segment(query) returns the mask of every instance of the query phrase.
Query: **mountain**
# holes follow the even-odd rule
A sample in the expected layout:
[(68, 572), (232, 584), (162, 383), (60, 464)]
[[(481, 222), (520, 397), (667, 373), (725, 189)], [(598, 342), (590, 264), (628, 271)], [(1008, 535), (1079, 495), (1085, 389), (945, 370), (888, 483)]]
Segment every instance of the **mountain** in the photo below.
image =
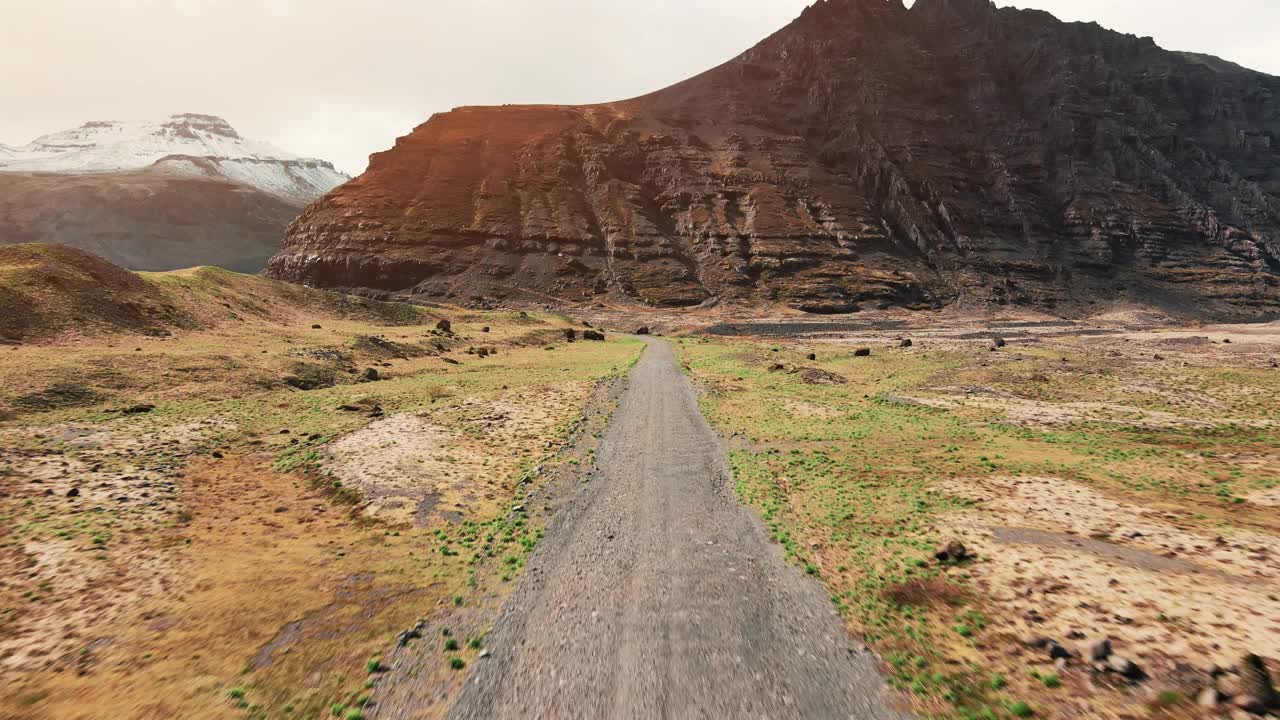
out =
[(223, 119), (207, 115), (181, 114), (159, 122), (130, 123), (111, 121), (88, 122), (77, 128), (43, 136), (23, 147), (0, 146), (0, 243), (57, 242), (85, 249), (132, 269), (165, 270), (198, 265), (215, 265), (246, 272), (257, 272), (278, 248), (283, 231), (305, 205), (349, 179), (326, 161), (301, 158), (265, 143), (244, 138)]
[(405, 295), (589, 299), (603, 294), (661, 305), (692, 305), (710, 300), (778, 302), (813, 312), (845, 312), (861, 307), (1023, 304), (1077, 315), (1120, 301), (1136, 301), (1197, 314), (1254, 317), (1280, 311), (1280, 80), (1215, 58), (1160, 49), (1153, 41), (979, 0), (917, 0), (909, 10), (898, 0), (823, 0), (750, 51), (700, 76), (642, 98), (600, 105), (463, 108), (435, 116), (373, 159), (367, 172), (309, 207), (290, 228), (284, 250), (269, 264), (269, 274), (309, 284)]

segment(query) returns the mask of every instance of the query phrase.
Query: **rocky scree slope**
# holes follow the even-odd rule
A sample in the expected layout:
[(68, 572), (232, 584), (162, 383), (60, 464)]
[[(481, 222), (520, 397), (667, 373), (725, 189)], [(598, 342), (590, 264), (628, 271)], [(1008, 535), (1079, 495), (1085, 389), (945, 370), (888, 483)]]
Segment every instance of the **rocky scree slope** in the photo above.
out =
[(21, 148), (0, 147), (0, 243), (59, 242), (91, 251), (132, 269), (163, 270), (209, 264), (247, 272), (258, 272), (278, 247), (283, 231), (304, 206), (348, 179), (325, 161), (298, 157), (265, 143), (246, 139), (222, 119), (205, 115), (183, 114), (155, 123), (92, 122), (71, 130), (46, 135)]
[(868, 306), (936, 307), (952, 303), (1031, 305), (1069, 315), (1128, 300), (1201, 315), (1256, 317), (1280, 310), (1280, 80), (1207, 56), (1165, 51), (1149, 39), (1119, 34), (1093, 24), (1063, 23), (1044, 12), (997, 8), (985, 0), (918, 0), (909, 10), (897, 0), (823, 0), (779, 32), (725, 65), (649, 96), (604, 105), (469, 107), (437, 115), (372, 160), (369, 171), (306, 209), (267, 271), (276, 277), (322, 286), (466, 300), (487, 296), (586, 300), (605, 293), (669, 307), (717, 300), (778, 302), (811, 312), (845, 312)]

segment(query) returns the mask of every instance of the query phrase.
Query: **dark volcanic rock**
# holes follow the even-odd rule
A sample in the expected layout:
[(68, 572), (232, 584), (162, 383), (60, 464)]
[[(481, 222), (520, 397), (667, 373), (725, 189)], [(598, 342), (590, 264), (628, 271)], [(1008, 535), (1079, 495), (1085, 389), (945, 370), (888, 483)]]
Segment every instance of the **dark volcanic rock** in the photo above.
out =
[(1244, 657), (1239, 666), (1242, 694), (1256, 699), (1263, 708), (1280, 708), (1280, 697), (1275, 690), (1271, 676), (1262, 658), (1252, 653)]
[(958, 540), (952, 540), (935, 553), (935, 559), (941, 562), (963, 562), (971, 557), (965, 545)]
[(1165, 51), (1151, 41), (1082, 23), (1063, 24), (1044, 12), (997, 8), (984, 0), (918, 0), (909, 10), (898, 0), (822, 0), (784, 29), (732, 61), (671, 88), (628, 101), (591, 106), (468, 107), (435, 116), (372, 160), (369, 171), (310, 206), (291, 227), (283, 250), (268, 265), (271, 276), (322, 286), (441, 297), (557, 297), (576, 301), (607, 294), (673, 307), (713, 300), (767, 300), (818, 313), (853, 312), (864, 305), (1025, 304), (1072, 314), (1124, 299), (1205, 315), (1258, 316), (1280, 309), (1280, 80), (1209, 56)]

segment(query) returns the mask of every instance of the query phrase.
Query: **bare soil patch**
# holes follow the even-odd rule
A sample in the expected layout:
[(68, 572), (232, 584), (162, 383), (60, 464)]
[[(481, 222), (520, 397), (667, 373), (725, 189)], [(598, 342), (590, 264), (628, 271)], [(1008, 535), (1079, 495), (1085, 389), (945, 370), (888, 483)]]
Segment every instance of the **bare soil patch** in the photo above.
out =
[(508, 491), (506, 483), (525, 457), (512, 448), (539, 448), (557, 425), (565, 422), (574, 409), (582, 407), (591, 391), (588, 385), (577, 383), (481, 400), (469, 400), (445, 410), (393, 415), (335, 440), (327, 449), (323, 466), (345, 485), (357, 487), (365, 500), (365, 513), (386, 523), (427, 525), (440, 520), (453, 521), (473, 514), (478, 505), (491, 505)]
[(939, 532), (959, 538), (983, 558), (966, 569), (992, 607), (999, 610), (992, 622), (1009, 637), (1019, 639), (1039, 635), (1061, 639), (1076, 638), (1081, 651), (1086, 642), (1110, 638), (1117, 647), (1153, 667), (1170, 667), (1181, 661), (1206, 671), (1214, 665), (1231, 666), (1246, 652), (1280, 657), (1280, 538), (1247, 530), (1206, 527), (1186, 512), (1175, 512), (1101, 494), (1073, 482), (1043, 477), (960, 479), (945, 488), (978, 504), (976, 509), (941, 520)]

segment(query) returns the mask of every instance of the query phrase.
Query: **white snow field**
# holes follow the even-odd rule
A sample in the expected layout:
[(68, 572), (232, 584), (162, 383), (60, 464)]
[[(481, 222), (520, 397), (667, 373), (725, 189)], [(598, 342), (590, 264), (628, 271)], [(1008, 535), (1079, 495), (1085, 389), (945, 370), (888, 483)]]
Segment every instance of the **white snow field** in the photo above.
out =
[(277, 195), (307, 201), (314, 199), (350, 179), (326, 161), (299, 157), (267, 143), (244, 138), (223, 119), (211, 115), (179, 114), (158, 122), (93, 121), (73, 129), (44, 135), (23, 147), (0, 145), (0, 172), (32, 172), (66, 174), (110, 173), (139, 169), (157, 165), (166, 171), (223, 178)]

